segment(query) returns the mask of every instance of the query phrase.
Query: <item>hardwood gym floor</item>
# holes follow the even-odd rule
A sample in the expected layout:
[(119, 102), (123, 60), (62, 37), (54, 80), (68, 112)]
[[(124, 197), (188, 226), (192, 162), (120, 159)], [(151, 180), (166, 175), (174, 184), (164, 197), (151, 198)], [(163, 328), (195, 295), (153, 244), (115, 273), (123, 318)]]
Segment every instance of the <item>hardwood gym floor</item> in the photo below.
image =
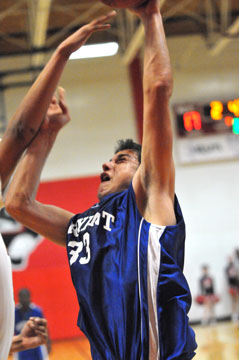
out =
[[(197, 354), (194, 359), (197, 360), (239, 360), (239, 325), (231, 322), (226, 322), (208, 326), (203, 326), (199, 325), (194, 327), (196, 334), (198, 346)], [(89, 360), (91, 359), (88, 341), (82, 337), (82, 338), (75, 340), (60, 342), (56, 342), (52, 344), (52, 352), (50, 356), (50, 360)]]
[(226, 322), (208, 326), (198, 326), (194, 327), (196, 334), (198, 346), (197, 355), (195, 356), (195, 360), (239, 360), (239, 325), (231, 322)]
[[(239, 360), (239, 323), (226, 322), (224, 323), (219, 323), (209, 326), (203, 326), (199, 325), (194, 327), (196, 334), (198, 346), (197, 355), (193, 358), (196, 360)], [(91, 360), (89, 344), (87, 340), (83, 337), (77, 339), (52, 342), (52, 351), (48, 360)]]

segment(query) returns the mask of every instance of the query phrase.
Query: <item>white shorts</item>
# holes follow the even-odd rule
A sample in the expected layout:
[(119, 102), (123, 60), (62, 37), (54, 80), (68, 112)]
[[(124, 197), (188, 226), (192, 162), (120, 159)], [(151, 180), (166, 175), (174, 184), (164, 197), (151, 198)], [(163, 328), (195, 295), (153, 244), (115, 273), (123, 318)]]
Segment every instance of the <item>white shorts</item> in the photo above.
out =
[(1, 235), (0, 236), (0, 360), (7, 360), (13, 337), (14, 333), (14, 301), (13, 294), (12, 273), (11, 262), (10, 258), (7, 253), (6, 248)]

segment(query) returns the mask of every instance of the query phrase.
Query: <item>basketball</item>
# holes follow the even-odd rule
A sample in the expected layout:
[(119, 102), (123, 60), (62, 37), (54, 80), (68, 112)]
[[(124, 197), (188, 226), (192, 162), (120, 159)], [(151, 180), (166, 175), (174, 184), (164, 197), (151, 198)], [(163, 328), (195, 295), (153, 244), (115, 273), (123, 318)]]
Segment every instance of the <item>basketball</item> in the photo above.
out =
[(114, 8), (130, 8), (139, 6), (148, 0), (102, 0), (100, 1), (107, 5)]

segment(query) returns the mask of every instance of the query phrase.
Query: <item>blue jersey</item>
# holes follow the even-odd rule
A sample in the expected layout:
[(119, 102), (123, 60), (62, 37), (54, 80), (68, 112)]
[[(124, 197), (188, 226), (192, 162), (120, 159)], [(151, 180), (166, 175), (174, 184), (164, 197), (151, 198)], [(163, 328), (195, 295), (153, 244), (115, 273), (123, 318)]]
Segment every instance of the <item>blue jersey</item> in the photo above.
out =
[(178, 202), (175, 196), (175, 211), (178, 225), (172, 226), (157, 226), (146, 221), (140, 214), (137, 208), (135, 196), (132, 183), (127, 191), (107, 195), (98, 203), (82, 214), (77, 214), (71, 219), (68, 230), (67, 249), (72, 278), (76, 291), (80, 308), (78, 319), (78, 325), (90, 341), (92, 357), (95, 360), (138, 360), (155, 359), (170, 360), (176, 359), (187, 360), (193, 358), (196, 346), (194, 332), (189, 326), (187, 314), (191, 304), (191, 297), (189, 288), (183, 273), (185, 230), (185, 225)]
[[(30, 317), (38, 317), (42, 318), (44, 317), (41, 308), (32, 303), (29, 306), (29, 310), (25, 312), (22, 312), (21, 307), (21, 305), (17, 305), (15, 309), (15, 333), (16, 335), (20, 334), (21, 331), (27, 321)], [(47, 350), (45, 345), (44, 345), (39, 346), (39, 347), (22, 351), (17, 353), (14, 353), (14, 359), (19, 360), (44, 360), (48, 359), (48, 355)]]

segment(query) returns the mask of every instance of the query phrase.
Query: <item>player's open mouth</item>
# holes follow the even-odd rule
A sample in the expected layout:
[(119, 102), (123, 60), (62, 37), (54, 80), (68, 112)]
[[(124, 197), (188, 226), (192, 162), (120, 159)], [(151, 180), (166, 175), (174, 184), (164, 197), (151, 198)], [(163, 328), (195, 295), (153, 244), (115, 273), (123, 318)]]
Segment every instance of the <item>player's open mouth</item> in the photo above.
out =
[(110, 181), (110, 176), (106, 173), (102, 173), (100, 176), (101, 182), (103, 182)]

